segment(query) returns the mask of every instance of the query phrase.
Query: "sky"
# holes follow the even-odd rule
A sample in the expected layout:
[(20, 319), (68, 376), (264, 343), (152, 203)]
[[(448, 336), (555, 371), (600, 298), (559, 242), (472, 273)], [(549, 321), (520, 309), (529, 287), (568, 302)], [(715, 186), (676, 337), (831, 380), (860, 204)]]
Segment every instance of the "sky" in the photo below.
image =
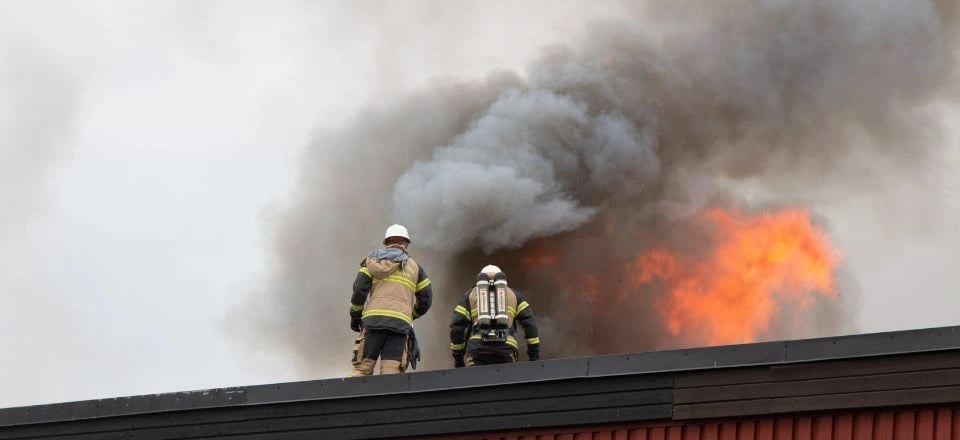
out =
[[(451, 7), (449, 2), (145, 1), (7, 1), (0, 2), (0, 358), (0, 407), (330, 377), (330, 373), (296, 371), (282, 356), (247, 343), (234, 333), (239, 315), (230, 313), (270, 270), (273, 223), (295, 190), (305, 147), (317, 131), (342, 124), (354, 114), (442, 77), (481, 77), (495, 69), (520, 70), (543, 47), (573, 38), (590, 19), (617, 16), (619, 5), (570, 1), (502, 2), (474, 2)], [(958, 296), (952, 263), (960, 238), (954, 227), (960, 219), (960, 138), (951, 126), (948, 156), (926, 179), (905, 187), (879, 187), (854, 198), (824, 202), (819, 212), (862, 293), (858, 314), (849, 317), (862, 332), (955, 325)], [(914, 208), (919, 199), (943, 206), (935, 219)], [(943, 124), (954, 124), (956, 111), (948, 108)]]

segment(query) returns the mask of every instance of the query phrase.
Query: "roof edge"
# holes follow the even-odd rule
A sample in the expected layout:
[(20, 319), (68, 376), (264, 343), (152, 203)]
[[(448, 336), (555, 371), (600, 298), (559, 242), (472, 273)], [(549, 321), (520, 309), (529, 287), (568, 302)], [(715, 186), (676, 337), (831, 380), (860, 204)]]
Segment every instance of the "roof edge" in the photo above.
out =
[(810, 362), (960, 349), (960, 326), (943, 327), (793, 340), (587, 357), (568, 358), (464, 369), (438, 370), (398, 375), (355, 378), (338, 378), (101, 399), (0, 409), (0, 427), (28, 423), (40, 423), (225, 407), (413, 393), (435, 392), (445, 390), (614, 376), (655, 374), (672, 372)]

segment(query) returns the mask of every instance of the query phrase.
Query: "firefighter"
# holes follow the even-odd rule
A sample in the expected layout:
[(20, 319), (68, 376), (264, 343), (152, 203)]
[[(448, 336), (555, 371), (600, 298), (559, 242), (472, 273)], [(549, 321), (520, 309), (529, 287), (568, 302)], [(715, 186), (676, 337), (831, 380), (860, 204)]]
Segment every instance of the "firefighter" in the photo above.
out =
[(372, 252), (362, 260), (354, 283), (350, 309), (350, 328), (359, 333), (354, 348), (353, 367), (348, 376), (367, 376), (372, 374), (379, 357), (381, 375), (403, 373), (409, 363), (415, 368), (419, 354), (412, 326), (413, 321), (426, 313), (430, 308), (432, 297), (431, 282), (423, 268), (408, 255), (408, 248), (411, 242), (407, 229), (403, 225), (393, 224), (386, 229), (383, 247)]
[[(476, 286), (465, 293), (459, 304), (455, 307), (450, 328), (450, 337), (455, 367), (460, 368), (466, 366), (511, 363), (518, 361), (518, 346), (516, 338), (516, 327), (517, 321), (523, 327), (528, 359), (533, 362), (539, 359), (540, 339), (533, 312), (529, 304), (519, 293), (506, 285), (506, 276), (497, 266), (489, 265), (483, 268), (478, 276)], [(486, 308), (479, 303), (479, 299), (497, 295), (498, 291), (503, 291), (505, 302), (502, 308), (505, 313), (501, 316), (497, 325), (496, 307)]]

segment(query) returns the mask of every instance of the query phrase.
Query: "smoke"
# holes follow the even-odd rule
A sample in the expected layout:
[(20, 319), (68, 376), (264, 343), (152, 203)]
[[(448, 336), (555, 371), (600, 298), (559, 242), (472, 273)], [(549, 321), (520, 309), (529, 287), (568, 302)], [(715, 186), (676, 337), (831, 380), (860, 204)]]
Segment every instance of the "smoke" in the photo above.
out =
[(44, 206), (43, 199), (49, 167), (55, 162), (73, 128), (75, 110), (79, 89), (76, 80), (50, 51), (22, 39), (6, 47), (0, 60), (0, 174), (3, 182), (0, 186), (0, 204), (3, 208), (3, 214), (0, 218), (0, 237), (20, 232), (24, 224)]
[[(340, 128), (316, 137), (304, 157), (304, 169), (293, 206), (277, 218), (278, 230), (275, 241), (276, 259), (272, 278), (257, 292), (242, 313), (254, 319), (236, 319), (238, 331), (270, 347), (285, 349), (308, 372), (316, 372), (318, 368), (330, 374), (345, 370), (352, 338), (346, 313), (336, 319), (349, 303), (350, 287), (362, 259), (370, 249), (379, 245), (389, 215), (392, 187), (401, 174), (418, 159), (429, 155), (433, 146), (442, 144), (464, 130), (473, 116), (488, 107), (504, 89), (521, 85), (519, 78), (509, 74), (495, 74), (483, 82), (438, 82), (429, 90), (360, 114)], [(422, 332), (420, 340), (429, 341), (436, 331)], [(429, 262), (417, 258), (435, 280)], [(260, 323), (257, 327), (246, 327), (246, 322)]]
[(393, 202), (398, 218), (423, 234), (418, 242), (431, 248), (454, 251), (480, 246), (486, 251), (519, 247), (531, 238), (549, 236), (574, 229), (589, 221), (597, 213), (597, 208), (587, 206), (576, 197), (577, 193), (607, 199), (615, 194), (628, 195), (640, 193), (657, 176), (658, 164), (654, 150), (655, 135), (649, 127), (639, 127), (618, 113), (591, 114), (586, 104), (550, 90), (534, 90), (523, 92), (513, 89), (505, 92), (490, 108), (450, 145), (438, 149), (430, 162), (418, 163), (401, 176), (394, 189)]
[[(484, 81), (433, 85), (406, 99), (360, 115), (335, 132), (319, 134), (308, 150), (297, 200), (279, 222), (275, 274), (261, 292), (258, 309), (271, 315), (256, 332), (268, 343), (278, 343), (310, 368), (345, 369), (350, 337), (345, 318), (350, 284), (361, 256), (377, 243), (383, 227), (396, 221), (407, 225), (413, 236), (413, 253), (434, 278), (436, 306), (419, 327), (428, 368), (447, 365), (444, 328), (452, 306), (482, 264), (497, 263), (527, 296), (540, 317), (546, 356), (610, 353), (674, 346), (652, 304), (664, 293), (651, 288), (614, 301), (630, 279), (625, 263), (652, 246), (667, 245), (692, 255), (709, 251), (710, 241), (695, 216), (715, 204), (753, 211), (798, 204), (816, 210), (818, 203), (906, 182), (936, 167), (941, 133), (934, 109), (955, 84), (955, 9), (943, 2), (741, 1), (719, 3), (687, 1), (639, 3), (622, 19), (596, 22), (578, 42), (546, 48), (523, 75), (503, 74)], [(848, 326), (838, 309), (850, 303), (814, 303), (811, 334), (828, 334)], [(786, 326), (774, 326), (764, 338), (805, 336)], [(841, 297), (856, 296), (855, 284), (840, 272)], [(582, 294), (583, 286), (601, 293), (600, 299)]]

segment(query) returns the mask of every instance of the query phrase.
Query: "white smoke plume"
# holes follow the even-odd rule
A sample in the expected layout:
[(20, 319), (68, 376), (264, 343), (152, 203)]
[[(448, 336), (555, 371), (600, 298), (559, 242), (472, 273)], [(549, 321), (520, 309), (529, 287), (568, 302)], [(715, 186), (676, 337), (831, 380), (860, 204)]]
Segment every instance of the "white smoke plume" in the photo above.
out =
[[(278, 343), (308, 368), (345, 369), (350, 338), (346, 316), (349, 288), (361, 256), (379, 241), (381, 229), (392, 222), (406, 223), (413, 235), (413, 252), (434, 278), (436, 306), (419, 327), (427, 368), (448, 365), (445, 328), (451, 308), (482, 263), (495, 262), (507, 269), (511, 282), (527, 294), (543, 321), (546, 356), (636, 351), (669, 346), (660, 317), (648, 306), (661, 292), (644, 292), (598, 317), (571, 286), (561, 285), (546, 272), (520, 270), (522, 259), (543, 246), (560, 253), (561, 261), (551, 269), (573, 274), (601, 274), (659, 241), (695, 249), (703, 246), (689, 216), (714, 203), (761, 210), (743, 191), (755, 192), (768, 205), (801, 203), (815, 210), (819, 199), (860, 193), (883, 183), (907, 181), (937, 165), (941, 132), (931, 111), (956, 89), (956, 9), (948, 2), (739, 1), (716, 3), (690, 1), (637, 3), (623, 19), (595, 23), (578, 42), (545, 49), (522, 75), (503, 74), (486, 81), (432, 86), (402, 101), (359, 115), (336, 132), (319, 135), (308, 151), (297, 201), (279, 224), (275, 274), (258, 297), (271, 318), (256, 330), (270, 343)], [(817, 335), (843, 328), (840, 304), (816, 304)], [(597, 280), (600, 292), (615, 292), (629, 273)], [(769, 336), (803, 336), (774, 328)]]

